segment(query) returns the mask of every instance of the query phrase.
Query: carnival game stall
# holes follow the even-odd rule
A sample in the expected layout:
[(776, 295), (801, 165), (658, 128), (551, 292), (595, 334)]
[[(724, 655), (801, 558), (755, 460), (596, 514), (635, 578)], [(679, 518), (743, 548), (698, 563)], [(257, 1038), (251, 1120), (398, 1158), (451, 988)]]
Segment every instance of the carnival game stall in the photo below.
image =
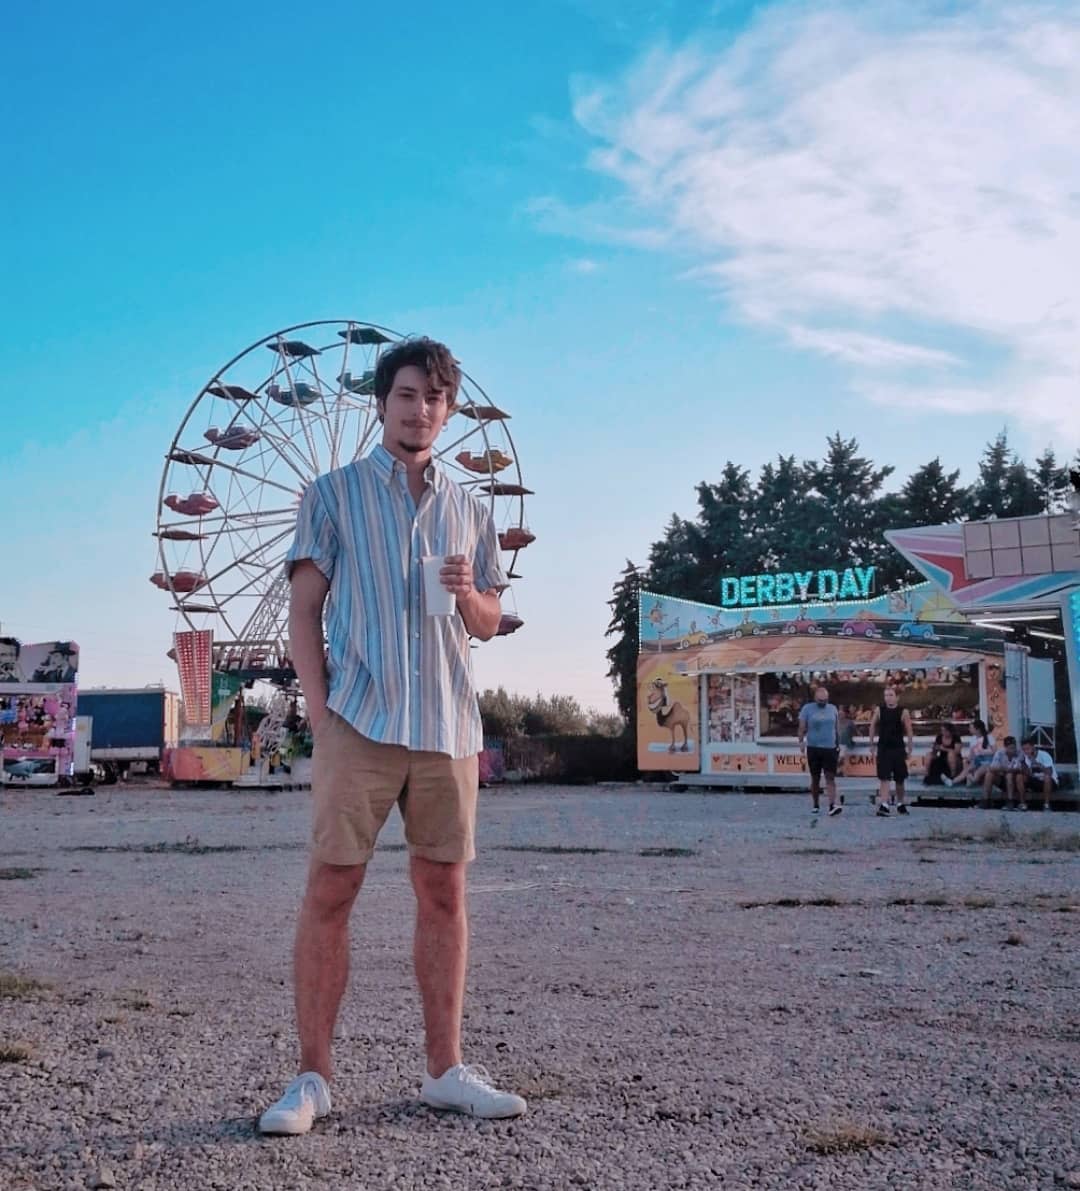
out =
[(993, 724), (995, 732), (1018, 731), (1023, 718), (1024, 649), (1010, 644), (1003, 632), (970, 623), (931, 583), (872, 597), (873, 567), (726, 578), (720, 586), (721, 605), (711, 606), (652, 592), (641, 593), (638, 667), (638, 763), (641, 770), (673, 771), (686, 784), (783, 787), (806, 771), (797, 737), (798, 713), (816, 685), (825, 685), (841, 713), (846, 776), (874, 779), (874, 758), (869, 739), (870, 720), (886, 685), (896, 686), (914, 725), (913, 773), (920, 773), (935, 736), (946, 723), (967, 738), (976, 718)]
[(70, 783), (74, 773), (74, 764), (79, 646), (70, 640), (25, 644), (12, 637), (0, 638), (0, 752), (2, 756), (2, 784), (6, 786), (50, 786)]

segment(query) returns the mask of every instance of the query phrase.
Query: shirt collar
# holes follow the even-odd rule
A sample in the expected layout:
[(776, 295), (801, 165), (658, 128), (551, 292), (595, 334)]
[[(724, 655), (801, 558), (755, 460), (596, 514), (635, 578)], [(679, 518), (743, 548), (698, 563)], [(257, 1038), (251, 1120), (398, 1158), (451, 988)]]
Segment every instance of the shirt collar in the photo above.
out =
[[(378, 474), (388, 486), (391, 483), (394, 475), (400, 472), (403, 476), (405, 472), (405, 464), (393, 456), (383, 444), (379, 443), (372, 449), (367, 457)], [(434, 487), (438, 486), (444, 478), (444, 474), (441, 468), (433, 458), (424, 472), (424, 480)]]

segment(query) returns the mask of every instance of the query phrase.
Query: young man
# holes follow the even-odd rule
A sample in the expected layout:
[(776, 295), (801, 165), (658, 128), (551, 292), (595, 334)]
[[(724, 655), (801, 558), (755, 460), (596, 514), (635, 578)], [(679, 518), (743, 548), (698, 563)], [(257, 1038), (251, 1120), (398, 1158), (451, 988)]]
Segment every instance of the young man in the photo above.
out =
[(996, 751), (985, 773), (983, 781), (984, 799), (984, 806), (990, 809), (994, 788), (999, 784), (1004, 787), (1006, 798), (1005, 810), (1014, 810), (1017, 804), (1018, 786), (1018, 778), (1024, 766), (1024, 760), (1017, 746), (1016, 738), (1010, 734), (1004, 738), (1002, 747)]
[[(414, 960), (422, 1000), (427, 1061), (419, 1098), (429, 1106), (490, 1118), (517, 1116), (527, 1109), (522, 1097), (497, 1090), (481, 1070), (462, 1064), (461, 1027), (467, 954), (466, 869), (472, 858), (482, 729), (470, 671), (469, 638), (491, 639), (500, 621), (499, 593), (506, 584), (491, 512), (457, 485), (432, 459), (433, 445), (455, 405), (461, 374), (448, 348), (427, 338), (400, 342), (381, 356), (373, 382), (383, 441), (367, 456), (313, 481), (304, 494), (286, 567), (291, 580), (290, 651), (306, 701), (314, 738), (312, 859), (294, 947), (294, 976), (301, 1073), (259, 1120), (262, 1133), (302, 1134), (330, 1110), (331, 1040), (348, 970), (348, 919), (381, 828), (395, 802), (403, 816), (417, 906)], [(444, 555), (441, 581), (457, 598), (452, 615), (428, 615), (420, 559)], [(327, 648), (324, 654), (323, 611), (326, 600)]]
[(879, 795), (876, 813), (877, 817), (889, 817), (889, 783), (894, 782), (897, 814), (909, 814), (905, 799), (905, 785), (908, 775), (908, 763), (913, 751), (913, 726), (908, 710), (900, 707), (896, 687), (889, 686), (884, 689), (883, 703), (876, 708), (871, 721), (870, 732), (871, 746), (877, 738), (876, 771), (879, 784)]
[(799, 714), (798, 739), (805, 756), (810, 775), (813, 814), (819, 813), (821, 778), (824, 771), (829, 808), (828, 815), (833, 816), (840, 814), (843, 808), (836, 795), (836, 780), (839, 752), (838, 721), (839, 717), (838, 709), (828, 701), (828, 689), (821, 685), (815, 689), (813, 702), (805, 704)]
[(1026, 796), (1029, 786), (1033, 791), (1042, 793), (1042, 810), (1050, 811), (1050, 795), (1058, 784), (1058, 777), (1053, 759), (1049, 753), (1038, 748), (1035, 737), (1028, 737), (1021, 743), (1023, 764), (1015, 776), (1022, 807), (1027, 810)]

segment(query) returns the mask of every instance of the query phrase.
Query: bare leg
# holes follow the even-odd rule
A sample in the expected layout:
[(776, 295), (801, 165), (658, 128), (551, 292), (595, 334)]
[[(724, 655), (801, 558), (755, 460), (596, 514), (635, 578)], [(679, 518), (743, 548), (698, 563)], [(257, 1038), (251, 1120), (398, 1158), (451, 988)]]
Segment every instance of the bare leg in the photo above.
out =
[(830, 810), (836, 803), (836, 775), (825, 772), (825, 783), (829, 806)]
[(348, 976), (348, 920), (351, 909), (364, 878), (366, 866), (333, 866), (314, 861), (310, 868), (307, 887), (298, 923), (294, 952), (294, 982), (296, 1011), (301, 1050), (301, 1071), (316, 1071), (329, 1081), (331, 1074), (330, 1050), (335, 1023)]
[(414, 952), (415, 969), (423, 1006), (428, 1073), (437, 1078), (462, 1061), (461, 1030), (468, 945), (468, 930), (465, 863), (440, 863), (412, 856), (409, 870), (417, 900), (417, 913)]
[(905, 804), (905, 786), (904, 782), (899, 780), (895, 782), (897, 804), (901, 806)]
[(889, 798), (889, 783), (886, 779), (882, 781), (879, 781), (879, 805), (887, 806)]

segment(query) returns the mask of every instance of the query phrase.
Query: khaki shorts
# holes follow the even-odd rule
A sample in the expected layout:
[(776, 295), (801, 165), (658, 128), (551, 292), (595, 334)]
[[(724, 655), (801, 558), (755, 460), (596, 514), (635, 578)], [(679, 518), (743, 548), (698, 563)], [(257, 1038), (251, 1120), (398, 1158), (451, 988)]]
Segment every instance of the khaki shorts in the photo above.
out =
[(456, 759), (442, 753), (410, 750), (402, 746), (374, 742), (360, 734), (339, 716), (328, 711), (319, 725), (314, 742), (312, 787), (314, 807), (313, 858), (327, 864), (352, 866), (365, 863), (372, 857), (377, 836), (396, 802), (403, 818), (410, 855), (446, 863), (471, 861), (475, 858), (474, 840), (478, 782), (478, 756)]

